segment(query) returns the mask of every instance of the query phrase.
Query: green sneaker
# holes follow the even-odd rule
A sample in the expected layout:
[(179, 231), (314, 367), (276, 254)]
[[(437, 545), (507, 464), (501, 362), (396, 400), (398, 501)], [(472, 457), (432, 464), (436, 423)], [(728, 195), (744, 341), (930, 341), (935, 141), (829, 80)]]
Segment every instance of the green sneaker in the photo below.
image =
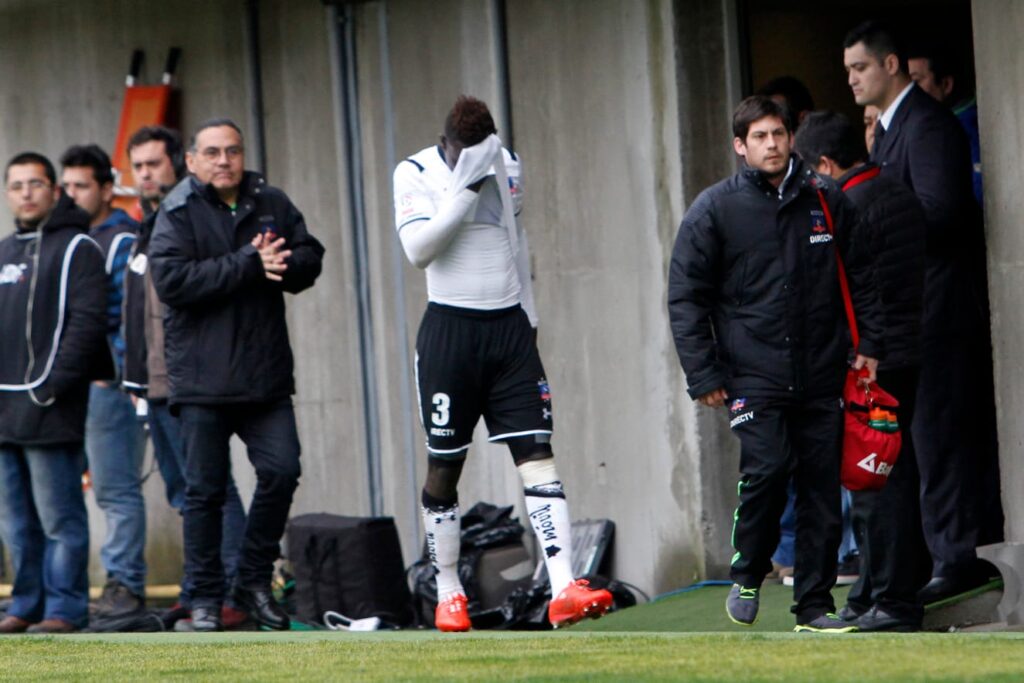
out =
[(749, 588), (743, 587), (738, 584), (733, 584), (726, 601), (726, 612), (732, 622), (742, 626), (751, 626), (756, 622), (759, 608), (759, 588)]
[(795, 625), (794, 632), (834, 633), (838, 634), (855, 632), (859, 630), (857, 626), (840, 618), (835, 613), (827, 613), (816, 618), (807, 623)]

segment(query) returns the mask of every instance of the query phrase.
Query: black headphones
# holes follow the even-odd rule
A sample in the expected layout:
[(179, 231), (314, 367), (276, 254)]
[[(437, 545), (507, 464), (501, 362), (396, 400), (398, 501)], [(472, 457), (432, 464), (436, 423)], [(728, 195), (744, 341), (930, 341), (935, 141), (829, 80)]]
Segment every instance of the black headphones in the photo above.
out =
[(185, 162), (184, 146), (179, 135), (169, 129), (165, 129), (170, 133), (165, 140), (165, 149), (170, 159), (175, 172), (176, 178), (179, 180), (185, 177), (188, 173)]

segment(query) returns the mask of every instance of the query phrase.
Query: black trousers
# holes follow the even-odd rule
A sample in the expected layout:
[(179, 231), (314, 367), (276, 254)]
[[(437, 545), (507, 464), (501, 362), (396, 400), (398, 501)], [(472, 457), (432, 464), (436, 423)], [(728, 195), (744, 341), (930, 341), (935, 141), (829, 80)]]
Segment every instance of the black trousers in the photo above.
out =
[(805, 623), (836, 609), (830, 592), (836, 580), (837, 556), (842, 530), (840, 486), (840, 455), (843, 415), (838, 396), (826, 399), (795, 402), (781, 399), (733, 399), (730, 404), (730, 425), (741, 442), (739, 496), (740, 501), (734, 517), (733, 542), (735, 553), (731, 567), (731, 580), (747, 587), (760, 586), (771, 567), (771, 557), (779, 542), (779, 521), (787, 501), (787, 484), (792, 476), (796, 495), (796, 518), (794, 611), (798, 623)]
[(984, 333), (937, 334), (925, 339), (916, 410), (912, 428), (920, 469), (922, 518), (925, 538), (933, 560), (932, 575), (961, 579), (976, 569), (976, 546), (999, 540), (1002, 530), (998, 459), (995, 436), (991, 359), (991, 350)]
[(290, 398), (271, 403), (181, 406), (180, 417), (186, 453), (186, 498), (184, 510), (185, 571), (194, 578), (193, 605), (220, 605), (224, 597), (224, 570), (220, 555), (222, 510), (230, 471), (229, 438), (236, 433), (246, 446), (249, 459), (256, 471), (257, 485), (249, 512), (238, 568), (237, 582), (242, 587), (268, 589), (271, 580), (273, 563), (280, 555), (279, 542), (284, 532), (293, 496), (300, 474), (300, 448), (293, 408)]
[(920, 499), (920, 477), (912, 430), (905, 427), (912, 424), (915, 412), (919, 369), (913, 367), (878, 372), (878, 384), (898, 400), (897, 419), (903, 427), (901, 452), (885, 486), (880, 491), (853, 491), (853, 524), (861, 556), (861, 576), (849, 593), (848, 603), (862, 612), (876, 604), (888, 613), (910, 622), (921, 623), (924, 608), (917, 602), (916, 595), (930, 577), (931, 561), (923, 534)]

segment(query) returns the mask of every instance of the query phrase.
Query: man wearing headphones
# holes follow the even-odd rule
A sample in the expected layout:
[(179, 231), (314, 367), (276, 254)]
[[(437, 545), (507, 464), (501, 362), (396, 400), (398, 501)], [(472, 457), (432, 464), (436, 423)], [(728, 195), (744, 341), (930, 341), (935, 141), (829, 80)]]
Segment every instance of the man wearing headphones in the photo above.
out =
[(106, 340), (107, 325), (105, 317), (107, 282), (103, 253), (88, 235), (89, 217), (58, 187), (52, 163), (39, 153), (27, 152), (16, 155), (6, 166), (4, 180), (7, 202), (15, 218), (15, 233), (0, 241), (0, 324), (5, 333), (0, 336), (0, 532), (10, 551), (14, 574), (11, 603), (0, 625), (0, 633), (69, 633), (85, 626), (88, 620), (88, 524), (81, 482), (84, 465), (84, 435), (90, 380), (112, 379), (114, 371)]
[[(91, 385), (86, 424), (86, 455), (96, 502), (104, 517), (106, 534), (99, 554), (108, 579), (93, 610), (93, 616), (119, 617), (144, 611), (146, 566), (144, 554), (146, 533), (145, 503), (142, 494), (142, 473), (145, 450), (145, 432), (134, 411), (131, 400), (116, 383), (97, 381)], [(121, 331), (125, 265), (136, 237), (137, 224), (125, 211), (113, 207), (114, 179), (111, 160), (105, 151), (95, 144), (71, 146), (61, 157), (61, 183), (64, 193), (89, 215), (89, 235), (104, 251), (107, 273), (107, 338), (119, 377), (123, 364), (124, 343)]]
[[(186, 174), (183, 144), (178, 133), (162, 126), (147, 126), (136, 131), (128, 141), (127, 152), (144, 215), (125, 275), (124, 318), (125, 358), (122, 382), (124, 389), (136, 397), (138, 412), (146, 415), (156, 460), (164, 481), (168, 503), (183, 514), (185, 499), (185, 451), (178, 418), (171, 414), (168, 403), (169, 391), (164, 353), (163, 306), (156, 294), (148, 264), (148, 249), (161, 201)], [(246, 521), (245, 511), (233, 479), (229, 475), (223, 512), (221, 553), (227, 583), (234, 579)], [(182, 579), (178, 603), (164, 614), (164, 625), (169, 629), (188, 616), (191, 602), (192, 582), (187, 572)], [(221, 611), (222, 626), (229, 629), (245, 620), (245, 613), (226, 604)]]

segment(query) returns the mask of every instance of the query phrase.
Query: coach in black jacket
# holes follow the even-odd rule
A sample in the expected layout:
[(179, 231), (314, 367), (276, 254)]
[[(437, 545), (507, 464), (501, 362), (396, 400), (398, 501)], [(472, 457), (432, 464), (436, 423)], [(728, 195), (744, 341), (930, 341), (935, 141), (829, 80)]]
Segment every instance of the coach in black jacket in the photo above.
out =
[[(862, 339), (855, 365), (868, 367), (872, 376), (883, 346), (878, 298), (859, 238), (856, 212), (830, 179), (820, 177), (789, 153), (791, 134), (785, 109), (765, 96), (745, 99), (734, 114), (734, 149), (746, 159), (744, 171), (704, 191), (685, 214), (674, 248), (669, 279), (668, 305), (676, 346), (693, 398), (715, 408), (728, 402), (732, 429), (741, 440), (741, 478), (733, 539), (736, 551), (730, 572), (735, 583), (726, 608), (734, 622), (750, 625), (756, 617), (759, 587), (771, 567), (770, 558), (779, 541), (779, 520), (786, 502), (788, 479), (795, 480), (797, 521), (794, 607), (798, 630), (852, 630), (833, 616), (832, 595), (841, 530), (839, 471), (842, 416), (840, 401), (850, 347), (837, 271), (836, 248), (845, 260)], [(828, 214), (834, 218), (835, 234), (829, 229)]]
[[(879, 365), (878, 383), (900, 402), (897, 414), (899, 424), (909, 426), (913, 420), (921, 356), (921, 317), (924, 283), (926, 226), (923, 211), (915, 194), (898, 180), (882, 174), (878, 166), (868, 161), (862, 128), (841, 114), (817, 111), (806, 118), (796, 135), (795, 148), (802, 158), (820, 173), (832, 177), (858, 208), (873, 259), (875, 279), (882, 303), (886, 357)], [(861, 559), (860, 576), (839, 616), (857, 624), (860, 631), (920, 630), (923, 611), (916, 594), (928, 580), (930, 565), (921, 525), (920, 480), (912, 430), (904, 428), (900, 456), (882, 491), (853, 491), (853, 512)]]
[(193, 578), (192, 617), (196, 630), (219, 630), (225, 577), (220, 557), (222, 509), (230, 467), (228, 438), (236, 433), (246, 444), (258, 478), (233, 593), (235, 602), (263, 624), (276, 629), (288, 629), (289, 619), (270, 593), (271, 574), (299, 473), (299, 444), (290, 394), (294, 393), (293, 362), (285, 318), (284, 292), (297, 293), (311, 286), (320, 272), (323, 247), (308, 233), (301, 214), (280, 190), (267, 186), (257, 174), (245, 172), (241, 130), (228, 119), (215, 119), (199, 126), (186, 157), (190, 173), (163, 201), (150, 246), (154, 285), (167, 310), (165, 317), (165, 351), (172, 409), (179, 410), (186, 451), (186, 499), (184, 515), (186, 570)]
[(923, 320), (923, 358), (913, 430), (921, 471), (923, 524), (933, 563), (932, 580), (921, 592), (925, 604), (968, 589), (984, 578), (976, 566), (975, 546), (998, 539), (1002, 529), (996, 452), (984, 234), (973, 193), (969, 142), (955, 115), (911, 82), (896, 34), (881, 24), (869, 22), (853, 29), (846, 37), (844, 58), (856, 103), (877, 106), (881, 112), (870, 159), (881, 166), (883, 175), (902, 181), (922, 201), (927, 227), (927, 258)]

